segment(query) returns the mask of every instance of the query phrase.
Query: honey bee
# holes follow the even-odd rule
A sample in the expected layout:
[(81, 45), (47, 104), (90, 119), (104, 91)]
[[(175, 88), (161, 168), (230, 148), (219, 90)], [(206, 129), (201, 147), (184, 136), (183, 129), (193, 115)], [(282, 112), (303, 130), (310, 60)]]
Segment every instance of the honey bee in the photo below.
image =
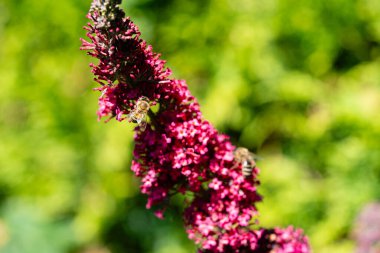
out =
[(148, 111), (150, 107), (150, 102), (148, 98), (144, 96), (143, 96), (139, 98), (136, 103), (133, 110), (127, 116), (129, 120), (130, 121), (139, 125), (141, 131), (144, 131), (146, 128), (147, 123), (146, 120)]
[(241, 164), (242, 169), (242, 173), (244, 177), (248, 178), (248, 177), (252, 176), (253, 171), (256, 166), (256, 162), (255, 159), (257, 158), (256, 155), (250, 152), (249, 151), (249, 150), (245, 148), (239, 147), (234, 152), (234, 157), (236, 162), (239, 163), (234, 166), (235, 167), (239, 166), (237, 165), (240, 164)]

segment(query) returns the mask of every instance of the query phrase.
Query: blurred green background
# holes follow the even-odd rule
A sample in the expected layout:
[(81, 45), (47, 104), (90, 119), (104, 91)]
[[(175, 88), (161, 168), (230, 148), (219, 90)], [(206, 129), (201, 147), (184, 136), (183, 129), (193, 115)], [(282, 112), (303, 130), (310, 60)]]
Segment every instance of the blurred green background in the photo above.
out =
[[(186, 79), (192, 92), (199, 100), (206, 119), (210, 120), (220, 131), (229, 134), (235, 144), (247, 147), (263, 158), (259, 163), (264, 201), (259, 205), (261, 224), (265, 227), (294, 225), (303, 228), (309, 236), (313, 250), (318, 253), (346, 253), (354, 250), (351, 232), (356, 215), (363, 205), (380, 199), (380, 0), (305, 0), (130, 0), (123, 2), (123, 7), (141, 29), (143, 36), (168, 62), (176, 78)], [(124, 122), (98, 122), (96, 114), (98, 97), (88, 64), (94, 61), (79, 49), (90, 1), (70, 0), (62, 1), (40, 0), (0, 0), (0, 253), (134, 253), (195, 252), (195, 247), (185, 234), (180, 216), (181, 202), (175, 203), (164, 221), (156, 219), (150, 210), (145, 210), (145, 197), (139, 193), (139, 183), (129, 170), (133, 144), (133, 126)]]

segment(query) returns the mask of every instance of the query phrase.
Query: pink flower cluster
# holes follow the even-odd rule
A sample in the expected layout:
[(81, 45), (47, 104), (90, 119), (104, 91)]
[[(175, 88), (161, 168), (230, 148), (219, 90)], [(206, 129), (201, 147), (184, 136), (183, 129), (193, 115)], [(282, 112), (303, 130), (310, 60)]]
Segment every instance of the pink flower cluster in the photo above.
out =
[(356, 252), (359, 253), (368, 253), (366, 252), (380, 253), (380, 203), (370, 203), (365, 206), (364, 207), (359, 214), (356, 220), (353, 232), (353, 236), (356, 242)]
[(85, 27), (90, 42), (83, 40), (81, 49), (88, 50), (90, 55), (99, 59), (99, 64), (91, 65), (96, 81), (101, 84), (100, 91), (98, 117), (111, 116), (120, 121), (125, 120), (139, 98), (145, 96), (158, 108), (155, 113), (148, 111), (149, 122), (145, 132), (136, 127), (134, 157), (132, 168), (136, 176), (142, 179), (141, 191), (148, 196), (147, 208), (155, 207), (157, 216), (161, 218), (171, 196), (175, 194), (186, 194), (188, 203), (184, 213), (184, 220), (189, 237), (199, 245), (199, 252), (284, 252), (305, 253), (310, 252), (307, 239), (300, 231), (292, 228), (268, 230), (260, 228), (253, 230), (252, 225), (257, 227), (257, 211), (255, 203), (262, 200), (256, 189), (260, 182), (257, 180), (258, 168), (253, 171), (252, 177), (247, 178), (242, 175), (240, 166), (234, 166), (234, 147), (227, 136), (219, 133), (210, 123), (203, 119), (197, 101), (191, 94), (185, 82), (169, 78), (171, 71), (164, 66), (165, 62), (141, 39), (138, 29), (117, 5), (119, 1), (111, 0), (94, 0), (88, 17), (92, 22)]

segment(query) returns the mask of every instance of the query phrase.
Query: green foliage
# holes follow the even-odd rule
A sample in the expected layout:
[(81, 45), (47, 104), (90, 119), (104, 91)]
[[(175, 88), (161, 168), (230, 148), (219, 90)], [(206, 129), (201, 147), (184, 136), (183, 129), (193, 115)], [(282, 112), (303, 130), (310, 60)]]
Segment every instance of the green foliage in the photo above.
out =
[[(168, 62), (176, 77), (186, 79), (195, 95), (199, 98), (205, 117), (220, 130), (230, 135), (235, 144), (247, 147), (263, 158), (259, 162), (264, 200), (260, 206), (261, 220), (263, 226), (285, 226), (291, 224), (305, 229), (315, 252), (351, 252), (354, 246), (349, 234), (355, 217), (363, 204), (380, 199), (380, 43), (380, 2), (375, 0), (293, 1), (209, 0), (205, 1), (165, 0), (123, 1), (128, 14), (140, 26), (143, 36)], [(137, 181), (129, 170), (132, 151), (132, 125), (110, 121), (107, 125), (96, 121), (97, 93), (90, 90), (94, 86), (88, 64), (92, 60), (79, 51), (79, 38), (86, 35), (81, 28), (87, 21), (85, 17), (91, 1), (3, 0), (0, 4), (0, 131), (0, 251), (5, 253), (22, 252), (102, 252), (194, 252), (194, 246), (186, 238), (179, 215), (182, 202), (177, 202), (164, 221), (157, 220), (150, 211), (145, 210), (145, 198), (139, 193)]]

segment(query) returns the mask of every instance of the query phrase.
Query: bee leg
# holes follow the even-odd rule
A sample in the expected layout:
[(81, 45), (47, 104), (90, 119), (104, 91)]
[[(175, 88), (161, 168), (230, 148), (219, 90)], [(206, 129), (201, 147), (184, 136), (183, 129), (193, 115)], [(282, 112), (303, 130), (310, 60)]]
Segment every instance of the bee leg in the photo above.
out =
[(143, 121), (139, 123), (139, 127), (141, 131), (145, 131), (147, 124), (147, 122), (145, 121)]
[(238, 168), (238, 167), (240, 163), (236, 162), (234, 164), (230, 169), (233, 169), (231, 170)]

